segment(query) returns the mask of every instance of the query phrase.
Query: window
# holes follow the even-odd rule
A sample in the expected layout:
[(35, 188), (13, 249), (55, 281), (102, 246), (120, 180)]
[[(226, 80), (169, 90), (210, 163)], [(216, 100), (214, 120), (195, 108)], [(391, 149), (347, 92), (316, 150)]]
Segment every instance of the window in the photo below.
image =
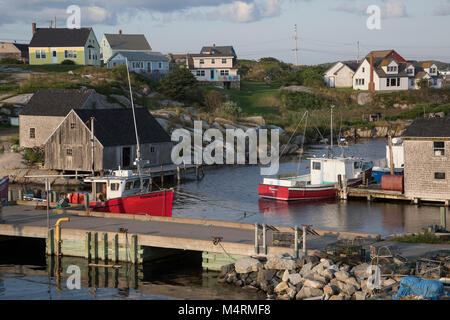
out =
[(397, 78), (397, 86), (400, 87), (401, 81), (401, 79), (399, 78)]
[(411, 86), (414, 86), (415, 85), (414, 80), (415, 79), (411, 79)]
[(66, 155), (71, 156), (72, 156), (72, 149), (68, 148), (66, 150)]
[(222, 59), (222, 64), (226, 64), (227, 63), (227, 59)]
[(30, 128), (30, 135), (29, 133), (30, 139), (35, 139), (35, 128)]
[(365, 68), (363, 66), (362, 70), (363, 74), (365, 72)]
[(140, 180), (135, 180), (133, 184), (133, 189), (139, 189), (140, 187)]
[(313, 170), (321, 170), (321, 163), (319, 162), (313, 162)]
[(162, 63), (160, 61), (159, 63), (158, 66), (159, 64), (159, 69), (162, 69)]
[(46, 52), (43, 50), (36, 50), (35, 55), (36, 55), (36, 59), (46, 59)]
[(146, 190), (148, 188), (149, 184), (149, 179), (145, 179), (144, 181), (143, 179), (143, 186)]
[(435, 173), (434, 176), (435, 174), (435, 179), (438, 180), (445, 180), (446, 178), (446, 174), (444, 173)]
[(200, 64), (204, 64), (204, 59), (200, 59), (200, 63), (199, 61)]
[(354, 165), (354, 169), (358, 169), (362, 168), (362, 163), (360, 162), (355, 162)]
[(444, 156), (445, 154), (445, 143), (443, 142), (434, 142), (434, 155), (437, 156)]
[(127, 182), (125, 186), (125, 190), (131, 190), (131, 188), (133, 184), (133, 182), (129, 181), (131, 182)]
[(407, 69), (407, 73), (409, 74), (413, 74), (414, 70), (411, 68), (409, 69)]
[(215, 64), (215, 59), (211, 59), (211, 64)]
[(220, 70), (220, 75), (223, 76), (228, 76), (229, 74), (229, 70)]
[(76, 126), (75, 123), (71, 123), (70, 126), (71, 129), (75, 129)]
[(155, 151), (155, 147), (151, 147), (150, 150), (151, 153), (154, 153)]
[(205, 75), (205, 70), (198, 70), (197, 69), (196, 74), (199, 78), (200, 76), (204, 77)]
[(393, 87), (397, 86), (397, 79), (396, 78), (392, 78), (391, 81), (391, 86)]
[(65, 58), (77, 58), (77, 51), (75, 50), (65, 50), (64, 53)]
[(388, 87), (390, 87), (390, 79), (385, 79), (387, 80), (386, 85)]
[(119, 183), (111, 183), (111, 191), (118, 191), (119, 189)]

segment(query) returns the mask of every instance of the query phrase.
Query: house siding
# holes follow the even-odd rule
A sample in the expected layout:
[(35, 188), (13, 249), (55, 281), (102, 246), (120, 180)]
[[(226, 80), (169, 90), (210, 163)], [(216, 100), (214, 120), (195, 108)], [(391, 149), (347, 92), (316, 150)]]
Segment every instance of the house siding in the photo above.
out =
[[(45, 168), (53, 170), (84, 171), (91, 171), (92, 165), (92, 153), (91, 132), (75, 113), (71, 112), (64, 120), (47, 141), (45, 145)], [(103, 169), (103, 146), (95, 139), (94, 160), (95, 158), (95, 170), (99, 171)], [(67, 149), (72, 149), (72, 155), (67, 155)], [(71, 124), (75, 124), (75, 128), (71, 128)]]
[[(450, 200), (450, 141), (447, 139), (429, 139), (425, 140), (413, 139), (405, 139), (404, 144), (405, 170), (404, 168), (405, 190), (405, 196), (413, 198), (418, 198), (442, 200)], [(434, 141), (445, 141), (445, 156), (434, 156)], [(446, 180), (436, 180), (434, 176), (437, 172), (446, 174)]]
[[(64, 119), (64, 117), (56, 116), (41, 116), (23, 115), (19, 115), (19, 132), (20, 148), (31, 148), (43, 145), (48, 138), (58, 126)], [(35, 139), (30, 138), (30, 128), (35, 128)]]

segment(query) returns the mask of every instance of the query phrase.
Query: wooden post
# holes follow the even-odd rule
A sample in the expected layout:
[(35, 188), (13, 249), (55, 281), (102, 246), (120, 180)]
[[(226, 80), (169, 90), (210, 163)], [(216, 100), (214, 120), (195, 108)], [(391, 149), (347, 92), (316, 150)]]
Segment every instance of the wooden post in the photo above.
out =
[(89, 197), (89, 193), (85, 192), (87, 193), (84, 193), (84, 207), (86, 211), (89, 209), (89, 204), (90, 200)]
[(133, 264), (136, 264), (138, 259), (138, 250), (137, 239), (137, 235), (132, 235), (131, 238), (131, 259)]
[(294, 258), (298, 258), (298, 247), (299, 233), (298, 226), (295, 226), (294, 233), (294, 242), (295, 240), (294, 247)]
[(91, 232), (86, 232), (85, 245), (85, 257), (90, 263), (91, 257), (91, 240), (92, 236)]
[(306, 235), (307, 231), (306, 226), (303, 226), (303, 236), (302, 234), (303, 238), (303, 253), (306, 257), (307, 250), (306, 245)]
[(112, 243), (112, 258), (114, 262), (118, 262), (119, 260), (119, 249), (118, 234), (116, 234), (113, 236)]
[(255, 223), (255, 244), (254, 248), (255, 254), (258, 254), (259, 252), (259, 244), (258, 237), (259, 227), (258, 223)]
[(181, 179), (180, 167), (178, 166), (176, 167), (177, 175), (177, 179), (178, 183), (180, 183)]
[(264, 224), (262, 225), (263, 233), (263, 254), (265, 255), (267, 254), (267, 250), (266, 235), (266, 224)]
[(55, 251), (54, 231), (54, 229), (51, 229), (49, 230), (48, 231), (48, 235), (46, 241), (46, 251), (47, 255), (52, 256), (54, 255)]
[(8, 190), (8, 202), (13, 202), (15, 200), (14, 197), (14, 193), (12, 189)]
[(392, 140), (392, 136), (389, 136), (388, 143), (389, 141), (389, 150), (390, 156), (389, 154), (390, 168), (390, 173), (393, 177), (395, 174), (393, 156), (393, 149)]
[(108, 260), (108, 235), (107, 233), (103, 233), (102, 235), (103, 247), (103, 259), (106, 263)]
[(161, 169), (160, 173), (161, 177), (161, 187), (165, 186), (164, 185), (164, 176), (163, 165), (161, 165)]
[(348, 199), (348, 183), (346, 175), (343, 175), (342, 180), (343, 178), (342, 182), (343, 186), (342, 185), (343, 189), (343, 199), (346, 200)]
[(186, 178), (186, 169), (187, 171), (186, 167), (186, 164), (183, 160), (184, 172), (184, 178)]
[(447, 212), (447, 208), (443, 207), (441, 207), (440, 210), (441, 226), (441, 227), (444, 231), (447, 230), (446, 216)]
[(23, 201), (23, 192), (24, 191), (20, 190), (18, 192), (18, 200)]
[(92, 238), (93, 244), (93, 257), (95, 262), (97, 262), (99, 257), (98, 253), (98, 234), (96, 231), (93, 235), (93, 240)]
[(199, 167), (197, 163), (196, 166), (196, 179), (199, 180)]

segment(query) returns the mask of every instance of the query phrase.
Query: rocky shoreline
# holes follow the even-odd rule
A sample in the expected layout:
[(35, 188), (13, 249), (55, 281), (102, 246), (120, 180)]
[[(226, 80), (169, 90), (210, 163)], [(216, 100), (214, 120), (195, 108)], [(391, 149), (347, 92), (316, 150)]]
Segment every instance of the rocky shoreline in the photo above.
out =
[[(403, 276), (415, 275), (416, 271), (412, 263), (399, 258), (393, 258), (387, 263), (380, 265), (382, 276), (380, 280), (380, 288), (373, 289), (370, 268), (371, 264), (367, 262), (353, 263), (337, 259), (332, 260), (327, 253), (319, 251), (313, 254), (301, 258), (295, 259), (288, 255), (271, 257), (258, 259), (254, 258), (244, 258), (229, 265), (223, 266), (219, 276), (218, 283), (233, 285), (240, 287), (244, 290), (267, 295), (267, 299), (287, 300), (392, 300), (392, 294), (399, 289), (399, 284)], [(450, 272), (450, 258), (448, 254), (440, 255), (434, 258), (443, 261), (442, 274)]]

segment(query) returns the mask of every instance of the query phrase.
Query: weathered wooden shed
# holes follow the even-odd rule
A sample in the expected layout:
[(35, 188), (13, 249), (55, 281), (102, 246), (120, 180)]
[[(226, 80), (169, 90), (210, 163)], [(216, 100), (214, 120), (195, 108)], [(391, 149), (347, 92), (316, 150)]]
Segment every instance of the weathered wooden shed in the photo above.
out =
[[(133, 164), (136, 157), (136, 139), (132, 109), (72, 109), (48, 139), (45, 143), (45, 165), (47, 169), (68, 171), (89, 172), (93, 170), (97, 172), (116, 169), (120, 167), (126, 169), (134, 168)], [(172, 143), (170, 137), (148, 111), (142, 108), (136, 108), (136, 115), (137, 125), (141, 148), (142, 160), (148, 160), (147, 166), (153, 166), (171, 163), (171, 155)], [(94, 143), (92, 143), (92, 128), (94, 135)]]

